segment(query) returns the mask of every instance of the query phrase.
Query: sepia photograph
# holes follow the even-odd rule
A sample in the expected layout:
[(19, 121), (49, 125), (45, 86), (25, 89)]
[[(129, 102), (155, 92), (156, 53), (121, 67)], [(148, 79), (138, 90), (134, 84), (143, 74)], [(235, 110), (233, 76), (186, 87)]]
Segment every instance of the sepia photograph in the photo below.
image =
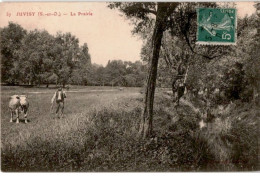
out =
[(0, 2), (0, 54), (1, 74), (0, 78), (1, 122), (1, 172), (8, 172), (218, 172), (259, 171), (260, 167), (259, 142), (260, 94), (260, 1), (200, 2), (190, 1), (160, 2), (125, 2), (121, 1), (97, 2)]

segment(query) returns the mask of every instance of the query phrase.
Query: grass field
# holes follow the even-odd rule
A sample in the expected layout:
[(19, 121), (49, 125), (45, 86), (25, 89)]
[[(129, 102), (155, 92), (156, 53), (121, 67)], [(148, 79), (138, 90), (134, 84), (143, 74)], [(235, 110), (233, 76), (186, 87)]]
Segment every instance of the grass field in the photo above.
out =
[[(154, 112), (154, 125), (155, 137), (148, 141), (144, 141), (137, 138), (137, 134), (140, 120), (142, 101), (143, 96), (140, 92), (141, 88), (125, 88), (121, 90), (109, 87), (90, 87), (72, 88), (67, 93), (67, 98), (65, 103), (64, 118), (59, 119), (50, 113), (51, 98), (55, 90), (42, 88), (2, 87), (1, 96), (1, 155), (2, 171), (167, 171), (232, 170), (256, 170), (257, 164), (257, 125), (255, 116), (259, 116), (247, 106), (232, 117), (217, 120), (211, 124), (211, 128), (200, 130), (198, 124), (199, 120), (189, 107), (183, 105), (176, 110), (172, 105), (170, 98), (163, 94), (163, 91), (157, 91)], [(30, 102), (30, 106), (28, 115), (29, 123), (25, 125), (23, 121), (19, 124), (9, 122), (10, 116), (8, 105), (9, 97), (14, 94), (27, 94)], [(243, 120), (236, 121), (238, 115)]]
[[(2, 154), (11, 149), (20, 148), (35, 150), (34, 147), (41, 147), (36, 149), (37, 150), (44, 149), (44, 145), (53, 145), (59, 142), (63, 143), (64, 142), (69, 145), (80, 145), (75, 137), (73, 133), (80, 130), (80, 128), (85, 128), (84, 124), (88, 122), (91, 113), (100, 111), (102, 109), (107, 108), (109, 109), (118, 107), (119, 105), (124, 106), (127, 101), (130, 108), (131, 104), (129, 100), (140, 97), (140, 93), (138, 93), (138, 89), (133, 88), (120, 91), (118, 89), (94, 87), (77, 89), (70, 89), (67, 93), (67, 98), (65, 103), (64, 118), (62, 119), (55, 118), (55, 114), (50, 114), (51, 99), (55, 90), (51, 89), (29, 88), (6, 87), (2, 87), (1, 96), (1, 128)], [(30, 104), (28, 118), (30, 123), (26, 124), (22, 123), (18, 124), (12, 123), (9, 122), (10, 116), (8, 105), (9, 97), (14, 94), (27, 94)], [(13, 169), (19, 169), (20, 165), (15, 165), (7, 166)], [(23, 114), (20, 114), (20, 118), (23, 122)], [(23, 161), (15, 161), (19, 163)], [(32, 140), (34, 141), (31, 147)]]

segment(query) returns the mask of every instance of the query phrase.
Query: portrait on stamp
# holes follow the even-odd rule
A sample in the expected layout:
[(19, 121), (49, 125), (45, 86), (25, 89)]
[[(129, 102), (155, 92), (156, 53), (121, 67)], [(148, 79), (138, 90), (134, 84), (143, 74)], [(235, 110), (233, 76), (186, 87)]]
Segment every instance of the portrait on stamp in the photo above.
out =
[(237, 29), (236, 28), (237, 22), (236, 9), (228, 9), (222, 8), (224, 9), (203, 8), (198, 8), (197, 11), (198, 24), (197, 33), (197, 43), (218, 44), (236, 44), (236, 33)]

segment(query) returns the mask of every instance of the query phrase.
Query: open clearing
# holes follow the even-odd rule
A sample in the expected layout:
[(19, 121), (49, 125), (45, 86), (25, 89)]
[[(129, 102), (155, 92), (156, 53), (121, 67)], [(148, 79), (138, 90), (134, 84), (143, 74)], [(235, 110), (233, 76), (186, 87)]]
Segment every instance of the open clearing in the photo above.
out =
[[(8, 147), (15, 148), (24, 146), (31, 142), (30, 140), (40, 139), (46, 142), (53, 139), (53, 138), (67, 135), (79, 128), (79, 124), (86, 121), (86, 119), (90, 112), (98, 111), (104, 108), (113, 108), (121, 105), (123, 107), (125, 102), (135, 98), (140, 97), (139, 88), (124, 89), (122, 92), (117, 89), (105, 88), (97, 90), (96, 88), (89, 88), (84, 89), (67, 91), (67, 96), (65, 103), (64, 118), (60, 119), (56, 118), (54, 113), (50, 113), (51, 99), (55, 91), (56, 90), (42, 89), (38, 89), (36, 93), (29, 88), (15, 89), (12, 86), (11, 89), (3, 90), (2, 88), (1, 101), (1, 147), (3, 153)], [(9, 122), (10, 116), (8, 107), (9, 97), (14, 94), (24, 94), (28, 96), (29, 102), (30, 104), (28, 116), (29, 123), (27, 124), (23, 123), (23, 113), (20, 114), (20, 123), (18, 124)], [(74, 144), (74, 141), (70, 142)]]
[[(20, 89), (11, 90), (13, 89), (2, 90), (1, 99), (1, 115), (2, 149), (5, 148), (6, 144), (19, 145), (23, 142), (30, 140), (30, 138), (51, 136), (56, 132), (61, 133), (59, 129), (69, 125), (70, 121), (72, 124), (76, 119), (78, 124), (81, 120), (80, 114), (85, 116), (94, 109), (97, 110), (106, 107), (112, 108), (113, 106), (117, 106), (119, 105), (124, 106), (124, 102), (128, 101), (130, 98), (134, 99), (140, 97), (141, 95), (138, 88), (130, 88), (120, 91), (117, 89), (113, 89), (109, 88), (105, 89), (88, 88), (84, 89), (67, 91), (67, 97), (65, 101), (64, 119), (58, 119), (55, 117), (55, 113), (50, 113), (51, 99), (55, 91), (56, 90), (42, 89), (38, 89), (37, 93), (29, 88), (23, 88), (22, 90)], [(10, 113), (8, 107), (9, 97), (15, 94), (24, 94), (28, 96), (29, 102), (30, 104), (28, 116), (29, 123), (24, 125), (23, 120), (23, 115), (21, 112), (20, 117), (21, 123), (19, 124), (9, 122), (10, 118)], [(64, 131), (68, 132), (69, 129)]]

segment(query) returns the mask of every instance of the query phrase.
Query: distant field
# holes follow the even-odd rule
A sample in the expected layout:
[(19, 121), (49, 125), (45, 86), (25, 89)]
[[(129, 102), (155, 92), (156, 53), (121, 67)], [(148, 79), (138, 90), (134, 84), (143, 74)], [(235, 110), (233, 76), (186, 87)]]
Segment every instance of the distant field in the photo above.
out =
[[(55, 91), (54, 89), (34, 88), (10, 87), (2, 87), (1, 96), (1, 116), (2, 138), (2, 143), (4, 147), (5, 141), (17, 143), (21, 140), (16, 138), (20, 138), (19, 134), (24, 134), (24, 129), (27, 134), (38, 136), (47, 135), (46, 130), (52, 129), (58, 125), (63, 126), (62, 122), (67, 122), (75, 120), (75, 115), (82, 114), (86, 115), (90, 111), (94, 109), (100, 109), (104, 107), (115, 106), (132, 98), (140, 97), (139, 88), (126, 88), (121, 91), (119, 89), (107, 87), (90, 87), (71, 89), (67, 92), (67, 97), (65, 103), (64, 117), (64, 121), (55, 119), (55, 114), (50, 112), (51, 103), (51, 99)], [(8, 105), (9, 100), (11, 95), (15, 95), (16, 94), (23, 94), (27, 95), (30, 104), (28, 116), (30, 123), (26, 124), (21, 123), (17, 125), (17, 124), (9, 122), (10, 116)], [(20, 119), (23, 119), (23, 114), (20, 114)], [(82, 119), (76, 119), (80, 121)]]

